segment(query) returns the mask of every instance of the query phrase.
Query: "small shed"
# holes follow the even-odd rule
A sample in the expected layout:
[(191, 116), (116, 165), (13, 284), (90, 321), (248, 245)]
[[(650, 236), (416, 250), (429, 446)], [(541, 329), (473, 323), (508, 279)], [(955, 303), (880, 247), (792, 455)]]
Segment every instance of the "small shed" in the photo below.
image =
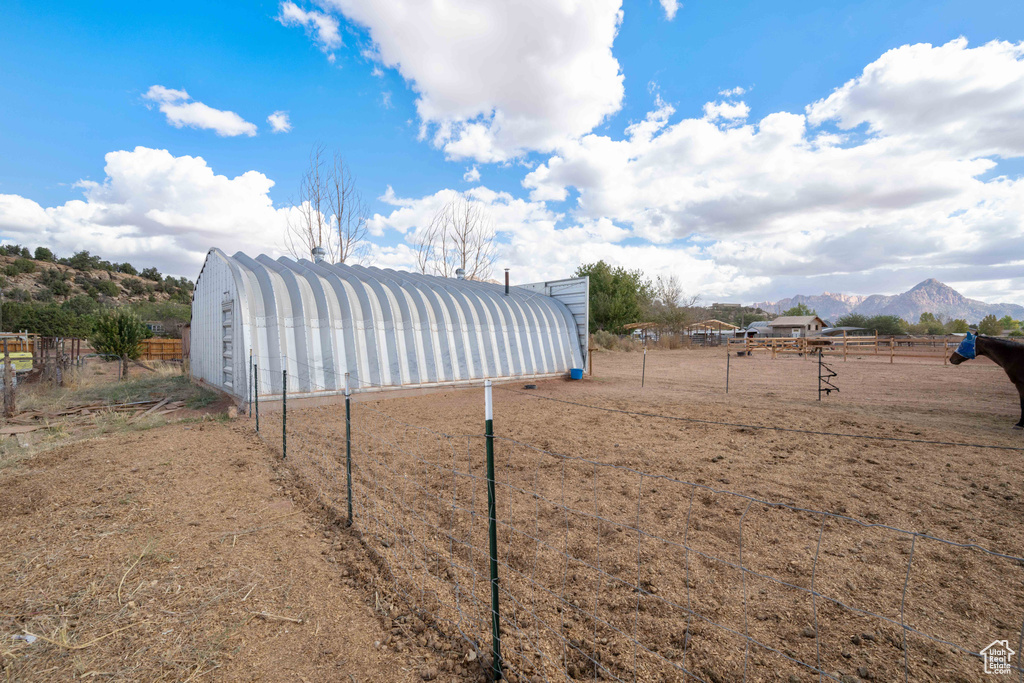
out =
[(771, 321), (770, 326), (775, 337), (799, 337), (814, 336), (820, 334), (825, 327), (824, 321), (817, 315), (809, 316), (783, 316)]

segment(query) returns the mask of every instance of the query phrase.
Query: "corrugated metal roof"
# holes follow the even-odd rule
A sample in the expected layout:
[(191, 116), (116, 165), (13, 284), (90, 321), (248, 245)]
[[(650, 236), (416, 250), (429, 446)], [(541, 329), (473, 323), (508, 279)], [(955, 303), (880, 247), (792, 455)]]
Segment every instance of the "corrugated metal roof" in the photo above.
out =
[[(223, 337), (234, 336), (229, 348), (209, 350), (219, 358), (204, 364), (198, 357), (200, 344), (192, 344), (193, 373), (239, 397), (246, 396), (247, 361), (238, 362), (251, 350), (260, 367), (260, 395), (280, 392), (281, 370), (288, 369), (289, 393), (337, 392), (344, 389), (344, 374), (349, 373), (352, 390), (406, 387), (454, 383), (491, 378), (531, 377), (564, 373), (584, 366), (575, 322), (568, 308), (556, 299), (514, 287), (506, 297), (503, 285), (437, 277), (386, 269), (260, 256), (253, 258), (238, 252), (232, 258), (213, 248), (197, 281), (193, 317), (192, 341), (209, 336), (208, 344), (221, 337), (197, 329), (197, 320), (212, 328), (223, 324)], [(203, 315), (197, 307), (215, 307), (218, 314)], [(226, 312), (230, 306), (236, 312), (237, 325)], [(216, 380), (222, 376), (228, 379), (229, 387)]]
[(770, 322), (770, 326), (774, 327), (795, 326), (803, 326), (808, 325), (816, 320), (823, 323), (820, 317), (816, 315), (812, 315), (810, 316), (785, 316), (777, 318)]

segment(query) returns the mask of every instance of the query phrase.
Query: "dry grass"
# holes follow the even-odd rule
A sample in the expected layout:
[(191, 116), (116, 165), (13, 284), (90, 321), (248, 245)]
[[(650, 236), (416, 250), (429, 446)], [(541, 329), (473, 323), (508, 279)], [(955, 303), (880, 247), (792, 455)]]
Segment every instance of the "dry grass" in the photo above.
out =
[(133, 419), (132, 414), (94, 408), (91, 421), (83, 423), (80, 418), (56, 417), (47, 420), (47, 427), (34, 432), (0, 438), (0, 470), (19, 466), (37, 454), (102, 434), (148, 430), (171, 422), (201, 420), (223, 415), (228, 402), (215, 393), (192, 383), (182, 375), (180, 366), (172, 363), (151, 363), (152, 372), (139, 368), (124, 381), (117, 381), (116, 363), (93, 363), (81, 369), (75, 368), (65, 373), (64, 386), (41, 383), (23, 384), (18, 387), (17, 402), (19, 413), (34, 411), (56, 413), (75, 406), (97, 404), (109, 405), (162, 398), (184, 401), (186, 408), (170, 416), (150, 415)]

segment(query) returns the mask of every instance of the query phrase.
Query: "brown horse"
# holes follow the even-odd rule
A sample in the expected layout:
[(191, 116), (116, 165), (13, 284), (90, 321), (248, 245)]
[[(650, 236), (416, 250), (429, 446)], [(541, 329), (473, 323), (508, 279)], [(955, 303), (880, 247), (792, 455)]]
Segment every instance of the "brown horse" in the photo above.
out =
[(972, 359), (979, 355), (986, 356), (1003, 368), (1012, 383), (1016, 386), (1021, 398), (1021, 418), (1013, 429), (1024, 429), (1024, 344), (998, 338), (980, 335), (975, 336), (968, 333), (966, 337), (952, 354), (949, 360), (954, 365), (958, 365), (966, 360)]

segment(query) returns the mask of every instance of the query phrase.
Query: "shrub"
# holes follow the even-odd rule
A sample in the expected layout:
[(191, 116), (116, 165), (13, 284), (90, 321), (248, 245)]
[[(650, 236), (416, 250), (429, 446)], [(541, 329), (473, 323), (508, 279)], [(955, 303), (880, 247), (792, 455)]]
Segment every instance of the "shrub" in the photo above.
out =
[(150, 267), (152, 268), (147, 268), (141, 271), (140, 275), (144, 278), (158, 282), (162, 281), (162, 276), (159, 272), (155, 267)]
[(29, 258), (19, 257), (14, 262), (12, 265), (16, 272), (17, 273), (33, 273), (36, 269), (36, 263)]
[(45, 247), (38, 247), (35, 249), (34, 256), (35, 260), (40, 261), (49, 261), (51, 262), (55, 260), (53, 252), (49, 249)]
[(119, 289), (117, 285), (110, 281), (97, 281), (94, 286), (100, 294), (110, 297), (117, 297), (119, 293)]
[(134, 278), (127, 278), (122, 281), (122, 285), (129, 294), (133, 296), (140, 296), (146, 293), (147, 286), (141, 280)]
[(597, 330), (592, 336), (593, 345), (602, 348), (609, 349), (613, 349), (617, 346), (618, 336), (611, 333), (605, 330)]
[(134, 266), (127, 262), (116, 265), (116, 270), (118, 272), (130, 275), (138, 275), (138, 272)]
[(49, 287), (54, 294), (58, 296), (67, 296), (71, 293), (72, 289), (71, 283), (65, 280), (61, 280), (53, 283)]
[(48, 288), (44, 288), (37, 291), (33, 294), (33, 299), (43, 302), (51, 302), (54, 298), (54, 294), (52, 290)]

